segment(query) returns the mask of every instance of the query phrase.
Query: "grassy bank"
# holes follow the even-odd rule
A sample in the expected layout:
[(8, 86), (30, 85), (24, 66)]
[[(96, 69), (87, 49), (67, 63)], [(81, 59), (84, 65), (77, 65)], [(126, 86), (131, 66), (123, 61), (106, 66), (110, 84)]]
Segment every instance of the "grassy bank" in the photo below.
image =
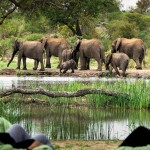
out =
[[(69, 91), (71, 92), (86, 88), (97, 89), (105, 89), (122, 93), (128, 93), (130, 97), (126, 97), (124, 94), (116, 96), (108, 96), (100, 93), (98, 94), (91, 94), (81, 97), (67, 98), (63, 97), (57, 98), (52, 98), (47, 96), (39, 95), (41, 94), (33, 95), (14, 94), (12, 95), (7, 97), (6, 99), (12, 101), (18, 102), (16, 101), (21, 102), (22, 98), (24, 100), (32, 100), (30, 99), (37, 100), (44, 100), (48, 102), (47, 104), (53, 106), (58, 106), (62, 105), (67, 106), (79, 106), (94, 107), (94, 108), (98, 107), (102, 107), (107, 108), (107, 107), (118, 108), (124, 108), (149, 109), (150, 99), (148, 95), (150, 90), (150, 84), (144, 80), (142, 79), (138, 79), (118, 80), (112, 80), (106, 79), (105, 81), (101, 81), (83, 82), (77, 82), (53, 83), (48, 83), (40, 84), (40, 88), (46, 89), (50, 91)], [(32, 89), (36, 89), (38, 85), (34, 85), (31, 80), (29, 87), (28, 88)]]

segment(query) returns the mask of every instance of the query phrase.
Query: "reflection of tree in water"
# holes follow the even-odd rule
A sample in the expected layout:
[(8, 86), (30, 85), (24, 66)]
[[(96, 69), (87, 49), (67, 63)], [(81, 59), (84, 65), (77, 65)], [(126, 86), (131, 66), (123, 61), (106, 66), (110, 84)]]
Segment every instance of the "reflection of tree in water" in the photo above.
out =
[[(121, 126), (123, 131), (123, 127), (126, 126), (126, 121), (129, 117), (133, 122), (133, 118), (138, 118), (139, 114), (140, 113), (136, 111), (131, 115), (130, 111), (114, 110), (94, 109), (82, 108), (78, 107), (74, 108), (64, 108), (58, 107), (54, 108), (48, 107), (30, 107), (30, 109), (26, 107), (24, 118), (24, 126), (29, 127), (27, 128), (32, 127), (31, 129), (33, 133), (42, 132), (48, 134), (51, 139), (58, 139), (56, 140), (63, 139), (92, 139), (90, 140), (96, 139), (94, 140), (103, 139), (110, 139), (114, 138), (115, 140), (118, 136), (115, 130), (116, 126), (115, 122), (121, 122), (125, 121), (123, 125)], [(136, 123), (139, 120), (135, 120)], [(112, 134), (116, 134), (117, 135), (112, 135)], [(145, 116), (144, 114), (143, 117)]]
[(1, 105), (3, 109), (0, 109), (1, 115), (7, 118), (13, 123), (17, 122), (22, 124), (26, 129), (29, 133), (35, 134), (41, 132), (45, 133), (47, 135), (52, 139), (62, 140), (71, 139), (97, 140), (104, 139), (102, 140), (111, 139), (124, 138), (124, 136), (128, 135), (133, 129), (139, 125), (144, 125), (148, 127), (150, 124), (150, 115), (148, 111), (144, 111), (140, 112), (135, 110), (128, 111), (130, 110), (108, 109), (100, 109), (102, 108), (92, 109), (84, 107), (65, 107), (61, 106), (55, 107), (42, 106), (26, 105), (19, 105), (13, 104), (11, 105)]
[(17, 80), (17, 87), (20, 88), (28, 88), (34, 86), (35, 87), (39, 87), (40, 86), (42, 82), (37, 80), (32, 81), (30, 80)]

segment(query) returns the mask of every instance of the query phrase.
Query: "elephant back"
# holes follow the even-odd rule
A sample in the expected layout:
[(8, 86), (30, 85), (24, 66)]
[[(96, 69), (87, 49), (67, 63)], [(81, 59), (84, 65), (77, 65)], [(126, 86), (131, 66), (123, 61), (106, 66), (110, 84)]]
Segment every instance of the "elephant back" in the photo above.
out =
[(64, 49), (62, 53), (62, 58), (63, 62), (70, 60), (72, 57), (72, 51), (69, 49)]

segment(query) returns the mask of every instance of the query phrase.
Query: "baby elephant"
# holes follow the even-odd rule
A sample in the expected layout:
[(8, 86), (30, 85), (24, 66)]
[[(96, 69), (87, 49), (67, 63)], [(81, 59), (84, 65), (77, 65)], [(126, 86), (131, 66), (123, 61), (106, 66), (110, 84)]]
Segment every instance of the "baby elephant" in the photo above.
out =
[(62, 69), (63, 71), (64, 69), (63, 73), (66, 73), (68, 71), (66, 70), (72, 69), (72, 73), (74, 73), (74, 69), (76, 68), (76, 62), (72, 59), (69, 60), (64, 62), (60, 65), (60, 74)]
[(109, 64), (111, 64), (112, 68), (111, 70), (110, 68), (110, 72), (112, 72), (113, 67), (114, 68), (117, 74), (120, 76), (120, 74), (117, 67), (122, 70), (122, 76), (125, 77), (126, 77), (126, 74), (125, 73), (128, 66), (129, 61), (129, 57), (124, 53), (110, 53), (112, 54), (108, 54), (105, 61), (106, 69), (107, 71), (109, 68)]

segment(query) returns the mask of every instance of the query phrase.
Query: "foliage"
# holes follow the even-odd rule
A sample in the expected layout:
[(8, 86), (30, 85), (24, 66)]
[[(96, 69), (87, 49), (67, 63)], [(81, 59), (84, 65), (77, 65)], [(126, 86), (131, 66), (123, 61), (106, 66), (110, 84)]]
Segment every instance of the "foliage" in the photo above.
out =
[(150, 7), (150, 0), (138, 0), (137, 4), (136, 2), (137, 8), (136, 10), (139, 11), (137, 12), (143, 13), (147, 11)]
[[(52, 91), (76, 91), (85, 88), (89, 87), (87, 88), (100, 89), (107, 89), (107, 90), (119, 92), (124, 93), (129, 93), (130, 97), (126, 97), (126, 95), (118, 96), (108, 96), (101, 94), (103, 93), (95, 94), (90, 94), (83, 97), (66, 98), (62, 97), (53, 99), (49, 97), (41, 95), (32, 95), (33, 100), (34, 99), (40, 99), (40, 100), (44, 99), (49, 101), (51, 106), (51, 104), (56, 106), (63, 105), (72, 105), (76, 103), (77, 104), (83, 105), (87, 107), (91, 107), (96, 108), (96, 107), (111, 108), (126, 108), (147, 109), (149, 108), (150, 100), (148, 96), (146, 95), (149, 93), (150, 87), (149, 81), (146, 81), (142, 79), (132, 79), (132, 83), (131, 80), (118, 79), (114, 79), (110, 80), (111, 79), (107, 79), (105, 80), (96, 81), (88, 82), (82, 82), (78, 81), (74, 82), (56, 83), (42, 83), (40, 84), (41, 88), (46, 89)], [(14, 99), (16, 102), (18, 98), (19, 99), (20, 99), (20, 94), (14, 94), (7, 98), (10, 99)], [(37, 83), (30, 82), (28, 85), (31, 89), (35, 89), (37, 87)], [(24, 99), (28, 99), (29, 95), (21, 95), (24, 96)]]
[(25, 20), (26, 22), (25, 27), (28, 32), (35, 33), (47, 33), (51, 32), (52, 29), (51, 28), (49, 25), (50, 24), (50, 20), (48, 20), (45, 16), (39, 15), (37, 16), (33, 16), (31, 20), (29, 21), (28, 22), (29, 18), (26, 17)]
[[(72, 32), (75, 36), (75, 34), (81, 36), (82, 34), (82, 27), (80, 27), (81, 23), (81, 20), (88, 20), (89, 17), (95, 17), (101, 12), (115, 11), (114, 10), (113, 8), (117, 8), (117, 6), (114, 0), (113, 1), (108, 0), (104, 1), (100, 0), (95, 0), (94, 2), (87, 0), (82, 1), (78, 0), (72, 0), (68, 1), (68, 0), (63, 1), (63, 3), (59, 0), (54, 0), (56, 1), (52, 1), (51, 4), (48, 5), (51, 7), (47, 7), (48, 9), (43, 8), (42, 11), (42, 13), (50, 19), (54, 23), (59, 23), (68, 26), (68, 27)], [(106, 6), (107, 4), (107, 8)]]
[(36, 33), (32, 34), (28, 34), (22, 37), (22, 39), (30, 41), (38, 40), (42, 38), (43, 36), (44, 35), (39, 33)]
[(6, 56), (9, 57), (10, 55), (9, 54), (12, 49), (12, 44), (14, 40), (13, 36), (12, 38), (8, 38), (0, 40), (0, 56), (4, 62), (4, 58), (2, 57)]
[(5, 38), (9, 38), (13, 36), (15, 37), (20, 36), (24, 31), (25, 33), (25, 25), (24, 27), (25, 23), (25, 20), (21, 17), (18, 15), (14, 15), (13, 17), (6, 20), (5, 23), (0, 26), (0, 38), (5, 39)]
[(140, 30), (144, 30), (148, 27), (149, 27), (150, 22), (150, 18), (149, 15), (144, 15), (137, 13), (131, 13), (127, 12), (129, 13), (125, 13), (125, 19), (129, 21), (128, 22), (132, 23), (136, 23), (136, 25), (139, 29)]
[(135, 23), (129, 23), (128, 21), (122, 20), (113, 20), (112, 22), (111, 20), (107, 26), (107, 30), (108, 29), (110, 36), (111, 34), (111, 39), (114, 39), (119, 37), (132, 38), (137, 36), (137, 27)]
[[(66, 38), (69, 42), (70, 47), (73, 48), (74, 44), (78, 37), (82, 35), (82, 38), (90, 39), (93, 38), (97, 38), (101, 40), (103, 44), (105, 51), (109, 50), (111, 46), (111, 41), (118, 37), (125, 37), (129, 38), (136, 37), (141, 38), (145, 43), (148, 48), (150, 45), (149, 39), (150, 17), (150, 12), (146, 12), (141, 14), (136, 10), (132, 10), (132, 12), (123, 12), (119, 11), (119, 4), (117, 0), (107, 0), (105, 1), (101, 0), (91, 1), (87, 0), (83, 1), (77, 0), (64, 0), (63, 2), (60, 0), (45, 1), (39, 0), (40, 1), (32, 0), (33, 1), (27, 0), (28, 1), (20, 0), (16, 1), (16, 0), (11, 1), (7, 0), (5, 1), (1, 1), (0, 5), (4, 7), (0, 10), (0, 15), (2, 19), (6, 12), (10, 10), (16, 5), (17, 9), (8, 15), (3, 23), (0, 27), (0, 39), (1, 37), (0, 46), (0, 58), (4, 55), (10, 54), (10, 51), (12, 48), (13, 41), (18, 38), (24, 40), (37, 40), (44, 36), (57, 37), (62, 37)], [(145, 0), (139, 0), (143, 2)]]

